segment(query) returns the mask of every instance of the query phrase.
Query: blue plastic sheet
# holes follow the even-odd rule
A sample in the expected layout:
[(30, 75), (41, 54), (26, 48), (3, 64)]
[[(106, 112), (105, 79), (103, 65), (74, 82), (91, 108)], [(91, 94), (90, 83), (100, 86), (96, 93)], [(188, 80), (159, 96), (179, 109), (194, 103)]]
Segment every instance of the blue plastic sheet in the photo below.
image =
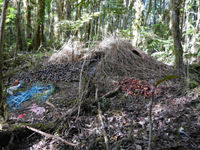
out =
[(7, 98), (7, 103), (8, 103), (10, 108), (17, 109), (21, 108), (19, 106), (19, 105), (28, 100), (30, 100), (33, 95), (40, 93), (45, 93), (43, 92), (48, 91), (45, 96), (43, 96), (42, 100), (44, 103), (47, 99), (52, 93), (54, 89), (52, 86), (53, 85), (43, 86), (35, 85), (37, 86), (34, 86), (30, 89), (24, 92), (20, 92), (14, 95), (12, 95), (8, 97)]

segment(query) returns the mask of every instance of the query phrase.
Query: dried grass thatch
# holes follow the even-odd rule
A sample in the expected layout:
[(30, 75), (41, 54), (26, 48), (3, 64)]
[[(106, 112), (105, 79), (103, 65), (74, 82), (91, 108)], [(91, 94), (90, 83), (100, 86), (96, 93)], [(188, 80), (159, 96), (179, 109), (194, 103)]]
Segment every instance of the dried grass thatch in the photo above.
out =
[(151, 82), (149, 83), (154, 82), (169, 74), (173, 74), (174, 73), (172, 68), (160, 62), (153, 58), (154, 57), (149, 56), (139, 49), (132, 46), (131, 43), (126, 40), (121, 39), (113, 37), (104, 40), (97, 46), (93, 52), (91, 57), (94, 59), (94, 58), (98, 59), (98, 63), (96, 67), (96, 79), (101, 79), (105, 77), (118, 78), (130, 77)]
[(73, 61), (77, 61), (81, 59), (83, 55), (84, 51), (83, 50), (83, 44), (82, 44), (79, 42), (74, 42), (72, 43), (68, 42), (68, 43), (63, 45), (60, 51), (59, 51), (55, 53), (49, 58), (48, 62), (50, 63), (57, 64), (69, 62)]

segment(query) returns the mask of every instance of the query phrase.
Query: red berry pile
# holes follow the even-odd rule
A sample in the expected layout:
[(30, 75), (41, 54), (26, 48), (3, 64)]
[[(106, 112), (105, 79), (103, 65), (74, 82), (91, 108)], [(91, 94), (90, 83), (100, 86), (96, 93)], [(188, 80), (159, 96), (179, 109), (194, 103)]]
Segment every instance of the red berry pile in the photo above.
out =
[[(152, 86), (145, 82), (138, 80), (130, 78), (127, 78), (118, 83), (122, 86), (122, 91), (124, 91), (128, 93), (130, 95), (132, 95), (138, 97), (150, 98), (152, 94)], [(155, 89), (155, 96), (159, 94), (159, 90), (157, 89)]]

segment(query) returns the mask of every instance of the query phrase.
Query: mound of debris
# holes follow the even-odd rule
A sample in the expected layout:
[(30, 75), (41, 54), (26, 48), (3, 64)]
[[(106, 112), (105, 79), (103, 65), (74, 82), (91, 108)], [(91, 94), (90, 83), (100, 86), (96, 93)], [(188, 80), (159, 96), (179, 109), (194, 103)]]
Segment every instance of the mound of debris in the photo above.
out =
[[(142, 50), (133, 47), (129, 41), (114, 37), (105, 39), (99, 43), (89, 55), (86, 59), (86, 62), (83, 68), (85, 78), (92, 78), (93, 83), (98, 85), (100, 89), (104, 89), (106, 91), (113, 87), (114, 83), (118, 83), (126, 78), (131, 78), (147, 82), (149, 84), (153, 84), (157, 81), (168, 75), (174, 75), (176, 74), (172, 67), (158, 61), (152, 57), (147, 55)], [(55, 81), (53, 82), (62, 81), (70, 81), (79, 80), (80, 72), (84, 61), (83, 58), (84, 52), (77, 47), (75, 51), (73, 51), (73, 46), (65, 45), (60, 52), (53, 54), (49, 59), (48, 63), (45, 64), (28, 73), (22, 73), (20, 76), (19, 74), (17, 79), (27, 81)], [(72, 62), (72, 56), (76, 60)]]
[(98, 64), (97, 69), (97, 73), (101, 76), (100, 74), (103, 74), (107, 76), (118, 76), (125, 77), (129, 76), (142, 80), (150, 81), (153, 79), (157, 79), (161, 78), (166, 75), (173, 72), (172, 68), (158, 61), (152, 57), (145, 54), (144, 52), (137, 48), (134, 48), (131, 44), (131, 43), (125, 40), (116, 38), (110, 38), (103, 40), (96, 48), (92, 55), (92, 57), (99, 58), (101, 58), (99, 63)]
[[(104, 40), (95, 48), (90, 57), (89, 71), (89, 75), (94, 74), (93, 81), (95, 85), (98, 85), (98, 87), (105, 90), (109, 87), (113, 87), (114, 83), (118, 83), (126, 78), (131, 78), (139, 80), (144, 81), (151, 85), (162, 79), (164, 77), (168, 75), (175, 75), (176, 73), (171, 66), (169, 66), (163, 63), (158, 61), (152, 57), (146, 54), (138, 48), (134, 48), (129, 41), (114, 37), (112, 37)], [(173, 85), (175, 83), (173, 80)]]

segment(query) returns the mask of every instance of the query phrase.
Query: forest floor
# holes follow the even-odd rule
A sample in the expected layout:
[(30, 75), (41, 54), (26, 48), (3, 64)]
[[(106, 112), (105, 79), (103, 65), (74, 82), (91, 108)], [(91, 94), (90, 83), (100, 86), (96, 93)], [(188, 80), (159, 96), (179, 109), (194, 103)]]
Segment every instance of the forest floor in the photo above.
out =
[[(59, 64), (50, 64), (44, 63), (47, 58), (46, 58), (32, 69), (24, 68), (20, 70), (11, 77), (8, 84), (12, 83), (16, 80), (23, 80), (24, 84), (24, 90), (40, 83), (47, 85), (51, 84), (54, 88), (54, 92), (49, 96), (46, 102), (42, 102), (41, 96), (31, 98), (20, 105), (23, 108), (10, 111), (10, 121), (17, 123), (25, 123), (30, 125), (39, 124), (45, 125), (52, 124), (52, 127), (46, 128), (44, 132), (61, 138), (78, 146), (72, 146), (62, 141), (47, 135), (46, 136), (33, 132), (25, 136), (15, 136), (17, 143), (14, 148), (16, 150), (37, 150), (42, 149), (57, 150), (62, 149), (101, 150), (105, 149), (116, 150), (143, 150), (147, 149), (148, 145), (149, 124), (148, 119), (148, 106), (151, 96), (146, 95), (149, 91), (143, 91), (138, 93), (134, 93), (142, 88), (150, 88), (150, 80), (142, 80), (126, 75), (126, 78), (118, 76), (112, 78), (102, 78), (98, 84), (92, 80), (97, 80), (99, 76), (90, 76), (92, 66), (88, 65), (87, 69), (83, 70), (84, 64), (84, 60), (74, 63), (70, 62)], [(177, 85), (177, 81), (171, 81), (173, 82), (159, 87), (153, 103), (153, 109), (152, 113), (153, 121), (153, 142), (152, 149), (157, 150), (200, 150), (200, 86), (177, 95), (178, 91), (182, 91), (181, 87)], [(121, 85), (121, 89), (107, 97), (103, 97), (106, 93), (110, 93)], [(37, 113), (30, 110), (34, 106), (43, 109)], [(140, 87), (135, 88), (134, 84)], [(41, 126), (37, 129), (42, 130)], [(108, 141), (104, 142), (107, 137)], [(84, 83), (81, 86), (80, 82)]]

